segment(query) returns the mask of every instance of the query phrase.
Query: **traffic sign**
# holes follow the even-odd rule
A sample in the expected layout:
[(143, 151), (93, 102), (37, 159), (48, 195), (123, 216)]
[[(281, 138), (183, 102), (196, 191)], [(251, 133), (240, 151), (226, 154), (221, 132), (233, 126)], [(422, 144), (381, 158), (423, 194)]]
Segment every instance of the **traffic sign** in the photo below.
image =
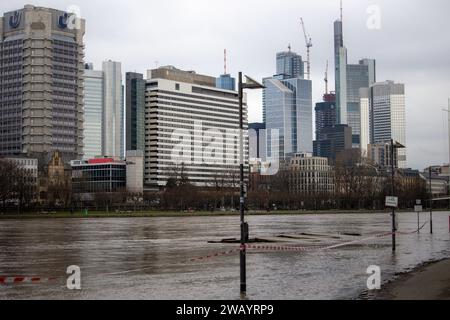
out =
[(416, 211), (414, 212), (422, 212), (423, 210), (423, 209), (422, 205), (416, 205), (414, 210)]
[(386, 198), (386, 207), (390, 207), (397, 208), (398, 206), (398, 197), (388, 196)]

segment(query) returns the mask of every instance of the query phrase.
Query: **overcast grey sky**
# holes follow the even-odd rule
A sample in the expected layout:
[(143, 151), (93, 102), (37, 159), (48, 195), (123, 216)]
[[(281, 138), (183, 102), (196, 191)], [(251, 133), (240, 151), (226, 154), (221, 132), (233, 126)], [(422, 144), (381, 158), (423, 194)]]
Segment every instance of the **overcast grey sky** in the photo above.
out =
[[(156, 65), (170, 65), (211, 75), (218, 75), (223, 72), (223, 49), (228, 48), (228, 71), (235, 74), (240, 70), (258, 79), (275, 74), (275, 52), (285, 50), (290, 43), (292, 48), (306, 57), (304, 40), (299, 21), (302, 16), (313, 40), (312, 59), (313, 101), (320, 102), (324, 89), (324, 75), (326, 60), (330, 61), (330, 85), (334, 90), (333, 21), (339, 17), (339, 0), (166, 0), (162, 1), (148, 0), (107, 1), (93, 0), (3, 0), (0, 4), (1, 12), (14, 10), (29, 4), (65, 9), (71, 5), (77, 5), (86, 21), (86, 60), (100, 67), (103, 60), (110, 59), (123, 62), (123, 71), (135, 71), (143, 73)], [(421, 169), (430, 164), (448, 163), (447, 115), (442, 111), (450, 96), (450, 0), (344, 0), (344, 39), (349, 55), (349, 63), (356, 63), (361, 58), (375, 58), (377, 62), (377, 81), (391, 80), (406, 83), (408, 165), (414, 168)], [(261, 92), (253, 92), (249, 95), (250, 121), (261, 121)], [(381, 27), (378, 31), (367, 28), (368, 15), (367, 10), (370, 5), (377, 5), (381, 11)]]

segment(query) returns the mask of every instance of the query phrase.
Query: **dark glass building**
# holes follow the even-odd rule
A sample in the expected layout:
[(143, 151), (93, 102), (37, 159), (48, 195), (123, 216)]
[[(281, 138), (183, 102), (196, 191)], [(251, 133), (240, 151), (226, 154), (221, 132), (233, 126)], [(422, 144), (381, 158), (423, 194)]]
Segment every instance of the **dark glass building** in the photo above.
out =
[(337, 125), (333, 127), (326, 127), (321, 130), (321, 134), (315, 142), (314, 140), (314, 155), (320, 157), (325, 157), (329, 159), (332, 164), (334, 164), (337, 156), (339, 153), (345, 150), (352, 149), (352, 129), (347, 125)]
[(126, 75), (126, 151), (137, 150), (144, 150), (145, 120), (145, 81), (142, 74), (129, 72)]
[(337, 117), (336, 102), (322, 102), (316, 104), (315, 111), (316, 121), (315, 119), (316, 129), (316, 140), (319, 140), (323, 129), (329, 127), (334, 127), (337, 123)]

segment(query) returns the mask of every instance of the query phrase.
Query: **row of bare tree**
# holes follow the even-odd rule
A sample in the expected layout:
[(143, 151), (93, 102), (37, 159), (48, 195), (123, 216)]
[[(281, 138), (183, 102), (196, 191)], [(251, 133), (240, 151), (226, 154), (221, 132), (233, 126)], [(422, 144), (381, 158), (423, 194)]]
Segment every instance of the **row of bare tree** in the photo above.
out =
[[(211, 211), (228, 209), (237, 210), (239, 205), (239, 175), (237, 170), (232, 168), (224, 175), (216, 175), (207, 188), (195, 187), (188, 177), (183, 165), (173, 169), (163, 191), (140, 194), (129, 194), (125, 190), (114, 193), (98, 193), (85, 198), (79, 195), (73, 195), (67, 183), (49, 184), (47, 200), (46, 206), (53, 206), (59, 202), (60, 208), (71, 209), (88, 207), (95, 210), (125, 210), (130, 211), (155, 209), (180, 211), (193, 210)], [(290, 184), (288, 169), (281, 170), (278, 174), (265, 181), (263, 186), (252, 186), (247, 194), (246, 209), (265, 210), (286, 209), (290, 210), (365, 209), (383, 209), (385, 197), (391, 195), (391, 178), (387, 172), (380, 172), (375, 168), (346, 161), (336, 163), (333, 176), (335, 186), (333, 191), (304, 193), (296, 192)], [(13, 162), (0, 160), (0, 202), (3, 212), (7, 209), (16, 208), (20, 211), (27, 208), (35, 209), (37, 195), (36, 184), (29, 172)], [(399, 198), (401, 208), (413, 208), (416, 199), (421, 199), (423, 203), (427, 203), (428, 196), (425, 182), (418, 176), (402, 176), (399, 171), (394, 179), (395, 193)]]
[(17, 162), (0, 159), (0, 200), (2, 211), (6, 211), (9, 208), (16, 208), (19, 212), (24, 208), (31, 206), (35, 202), (37, 195), (37, 185), (36, 178), (33, 173), (19, 165)]

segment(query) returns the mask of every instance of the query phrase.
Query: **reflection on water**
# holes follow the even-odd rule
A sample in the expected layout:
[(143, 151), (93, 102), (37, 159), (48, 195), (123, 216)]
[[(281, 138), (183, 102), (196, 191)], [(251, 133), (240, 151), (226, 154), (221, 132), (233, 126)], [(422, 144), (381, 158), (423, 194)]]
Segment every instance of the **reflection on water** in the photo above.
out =
[[(0, 286), (0, 299), (28, 298), (77, 299), (239, 299), (239, 260), (237, 254), (203, 261), (189, 262), (191, 258), (236, 248), (236, 245), (208, 244), (207, 241), (239, 236), (239, 216), (231, 217), (154, 218), (97, 219), (13, 220), (0, 221), (0, 276), (24, 276), (61, 277), (58, 281), (47, 284), (31, 284)], [(397, 239), (397, 252), (392, 254), (389, 237), (372, 240), (362, 245), (338, 248), (331, 251), (306, 252), (250, 252), (247, 259), (248, 293), (250, 299), (352, 299), (365, 289), (367, 277), (366, 270), (369, 265), (381, 266), (383, 281), (390, 279), (398, 272), (409, 270), (422, 262), (450, 256), (450, 235), (448, 231), (448, 212), (434, 213), (434, 234), (430, 236), (428, 225), (418, 234), (399, 235)], [(253, 216), (248, 218), (252, 237), (274, 236), (279, 234), (318, 233), (359, 233), (364, 236), (391, 231), (389, 213), (375, 214), (280, 216)], [(70, 265), (81, 266), (82, 278), (82, 291), (70, 291), (65, 288), (65, 270)], [(399, 229), (406, 231), (415, 230), (417, 223), (417, 214), (399, 214)], [(421, 218), (424, 223), (428, 218), (428, 213), (423, 213)]]

